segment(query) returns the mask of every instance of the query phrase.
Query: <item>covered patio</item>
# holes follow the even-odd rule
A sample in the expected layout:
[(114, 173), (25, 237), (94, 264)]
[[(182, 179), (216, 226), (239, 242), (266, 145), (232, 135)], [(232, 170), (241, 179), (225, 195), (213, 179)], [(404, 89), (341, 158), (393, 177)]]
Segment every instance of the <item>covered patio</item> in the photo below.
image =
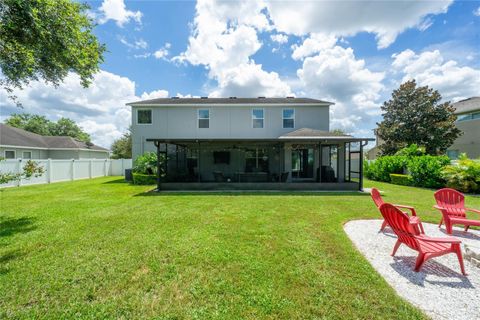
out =
[(157, 190), (325, 190), (362, 190), (363, 184), (363, 149), (370, 138), (356, 138), (344, 135), (335, 135), (328, 132), (309, 129), (300, 129), (275, 139), (163, 139), (149, 138), (146, 142), (154, 142), (157, 154)]

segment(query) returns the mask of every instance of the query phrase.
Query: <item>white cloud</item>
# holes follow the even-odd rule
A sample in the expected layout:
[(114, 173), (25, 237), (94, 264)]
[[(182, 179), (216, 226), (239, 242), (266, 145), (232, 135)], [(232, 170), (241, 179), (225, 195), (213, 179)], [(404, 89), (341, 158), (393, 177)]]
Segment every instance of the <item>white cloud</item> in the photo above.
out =
[(167, 42), (164, 46), (153, 53), (153, 56), (157, 59), (166, 59), (166, 58), (169, 54), (169, 49), (171, 46), (171, 44)]
[(165, 90), (154, 90), (156, 91), (148, 92), (150, 93), (144, 92), (141, 96), (141, 100), (147, 100), (159, 98), (166, 98), (169, 96), (169, 92)]
[(333, 34), (337, 36), (352, 36), (363, 31), (376, 34), (378, 48), (385, 48), (395, 41), (397, 35), (409, 28), (417, 27), (424, 28), (428, 26), (429, 19), (428, 15), (444, 13), (453, 0), (442, 0), (440, 1), (307, 1), (299, 3), (294, 1), (268, 1), (267, 5), (271, 20), (278, 31), (301, 36), (311, 33), (320, 33)]
[(333, 41), (330, 41), (331, 46), (320, 48), (311, 45), (317, 49), (317, 55), (305, 58), (301, 69), (297, 70), (297, 74), (301, 82), (302, 90), (309, 96), (330, 100), (336, 103), (331, 109), (331, 128), (340, 128), (352, 133), (358, 132), (359, 125), (366, 126), (373, 116), (379, 114), (379, 100), (384, 86), (382, 82), (385, 77), (384, 73), (370, 71), (365, 65), (365, 61), (356, 59), (352, 49), (335, 46)]
[(393, 60), (392, 66), (395, 70), (403, 74), (402, 82), (411, 79), (415, 79), (419, 85), (427, 85), (440, 92), (445, 100), (458, 100), (478, 95), (478, 88), (480, 88), (480, 69), (464, 66), (459, 66), (458, 62), (454, 60), (446, 60), (439, 50), (427, 51), (417, 54), (413, 51), (408, 49), (400, 53), (392, 55)]
[(105, 23), (110, 20), (114, 20), (119, 27), (123, 27), (124, 24), (132, 20), (140, 24), (141, 23), (142, 13), (139, 11), (131, 11), (127, 9), (125, 4), (123, 0), (104, 0), (102, 4), (99, 9), (100, 13), (99, 23), (101, 24)]
[[(22, 90), (15, 90), (14, 93), (23, 106), (20, 110), (7, 96), (4, 90), (0, 90), (0, 103), (1, 117), (4, 118), (13, 113), (20, 113), (25, 112), (43, 115), (52, 120), (56, 120), (61, 117), (68, 117), (77, 122), (87, 133), (91, 134), (94, 143), (105, 147), (110, 147), (111, 143), (125, 132), (131, 123), (131, 110), (124, 104), (141, 99), (135, 95), (135, 83), (129, 79), (106, 71), (100, 71), (95, 76), (89, 88), (85, 89), (80, 85), (80, 81), (77, 75), (70, 73), (57, 88), (39, 81), (32, 82)], [(158, 90), (153, 92), (142, 94), (142, 98), (159, 97), (163, 95), (169, 96), (167, 91)]]
[(473, 12), (475, 16), (479, 16), (480, 18), (480, 6)]
[(118, 36), (119, 41), (126, 46), (132, 49), (145, 49), (148, 47), (148, 43), (143, 39), (141, 38), (137, 40), (136, 40), (132, 43), (127, 40), (124, 36)]
[(272, 41), (277, 43), (279, 44), (283, 44), (288, 42), (288, 36), (284, 34), (280, 34), (280, 33), (278, 34), (272, 34), (270, 37)]
[(328, 35), (317, 33), (313, 33), (309, 38), (305, 39), (301, 45), (294, 44), (292, 47), (293, 52), (291, 57), (296, 60), (300, 60), (304, 58), (317, 53), (325, 49), (331, 48), (336, 44), (337, 40), (333, 35)]
[(272, 29), (264, 12), (265, 4), (261, 1), (228, 2), (209, 0), (197, 2), (192, 34), (190, 38), (187, 51), (172, 60), (180, 62), (188, 62), (194, 65), (203, 65), (208, 71), (209, 78), (215, 80), (219, 85), (211, 92), (211, 96), (227, 95), (236, 96), (252, 96), (256, 94), (264, 96), (268, 95), (283, 96), (290, 93), (290, 87), (282, 81), (277, 73), (264, 71), (260, 65), (256, 63), (250, 58), (263, 46), (257, 35), (257, 31), (266, 31)]

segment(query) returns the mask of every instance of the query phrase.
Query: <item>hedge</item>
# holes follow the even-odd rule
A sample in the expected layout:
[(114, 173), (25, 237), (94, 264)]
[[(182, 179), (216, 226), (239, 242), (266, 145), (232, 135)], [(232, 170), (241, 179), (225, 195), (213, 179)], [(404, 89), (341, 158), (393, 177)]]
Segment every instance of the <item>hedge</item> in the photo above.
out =
[(137, 173), (133, 173), (133, 184), (140, 185), (152, 185), (157, 183), (157, 177), (154, 175), (148, 175)]
[(411, 186), (412, 184), (411, 180), (411, 176), (402, 174), (390, 174), (390, 177), (391, 183), (399, 185)]
[(443, 168), (450, 164), (450, 159), (446, 156), (436, 156), (427, 155), (423, 156), (417, 157), (412, 157), (408, 162), (407, 168), (410, 173), (413, 186), (432, 188), (440, 188), (445, 186), (446, 181), (442, 176), (442, 172)]

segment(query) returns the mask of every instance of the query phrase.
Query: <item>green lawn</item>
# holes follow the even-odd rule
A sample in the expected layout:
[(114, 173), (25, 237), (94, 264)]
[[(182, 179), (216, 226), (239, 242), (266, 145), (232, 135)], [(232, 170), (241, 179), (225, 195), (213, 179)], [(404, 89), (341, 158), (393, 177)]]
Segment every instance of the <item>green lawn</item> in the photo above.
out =
[[(422, 313), (398, 297), (395, 293), (356, 250), (343, 231), (342, 224), (351, 219), (380, 217), (369, 196), (357, 194), (260, 194), (176, 194), (150, 195), (146, 193), (151, 187), (129, 185), (114, 177), (0, 190), (0, 318), (89, 318), (222, 319), (407, 318), (424, 318)], [(423, 220), (437, 222), (440, 215), (433, 210), (433, 191), (376, 183), (386, 194), (386, 201), (415, 205)], [(480, 198), (469, 197), (467, 201), (473, 207), (480, 208)], [(367, 181), (367, 187), (375, 184)]]

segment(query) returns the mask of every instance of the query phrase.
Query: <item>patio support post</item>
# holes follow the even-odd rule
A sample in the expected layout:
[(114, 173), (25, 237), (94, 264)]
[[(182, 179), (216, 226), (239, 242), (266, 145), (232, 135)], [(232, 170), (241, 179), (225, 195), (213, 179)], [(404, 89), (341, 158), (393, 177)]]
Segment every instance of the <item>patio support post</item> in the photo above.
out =
[(359, 190), (362, 191), (363, 189), (363, 147), (368, 143), (368, 141), (365, 142), (365, 145), (364, 145), (362, 141), (360, 141), (360, 145), (359, 164)]
[(166, 179), (167, 179), (168, 171), (168, 143), (165, 143), (165, 149), (164, 156), (165, 154), (164, 161), (165, 178)]
[(197, 178), (198, 182), (201, 182), (200, 171), (201, 173), (200, 169), (200, 165), (201, 151), (201, 146), (200, 141), (197, 141), (198, 146), (197, 150), (198, 154), (197, 159), (197, 168), (198, 174)]
[[(157, 192), (160, 191), (160, 183), (161, 185), (160, 176), (161, 167), (160, 162), (160, 143), (159, 141), (155, 141), (154, 144), (156, 146), (157, 150)], [(123, 166), (123, 161), (122, 164)]]

